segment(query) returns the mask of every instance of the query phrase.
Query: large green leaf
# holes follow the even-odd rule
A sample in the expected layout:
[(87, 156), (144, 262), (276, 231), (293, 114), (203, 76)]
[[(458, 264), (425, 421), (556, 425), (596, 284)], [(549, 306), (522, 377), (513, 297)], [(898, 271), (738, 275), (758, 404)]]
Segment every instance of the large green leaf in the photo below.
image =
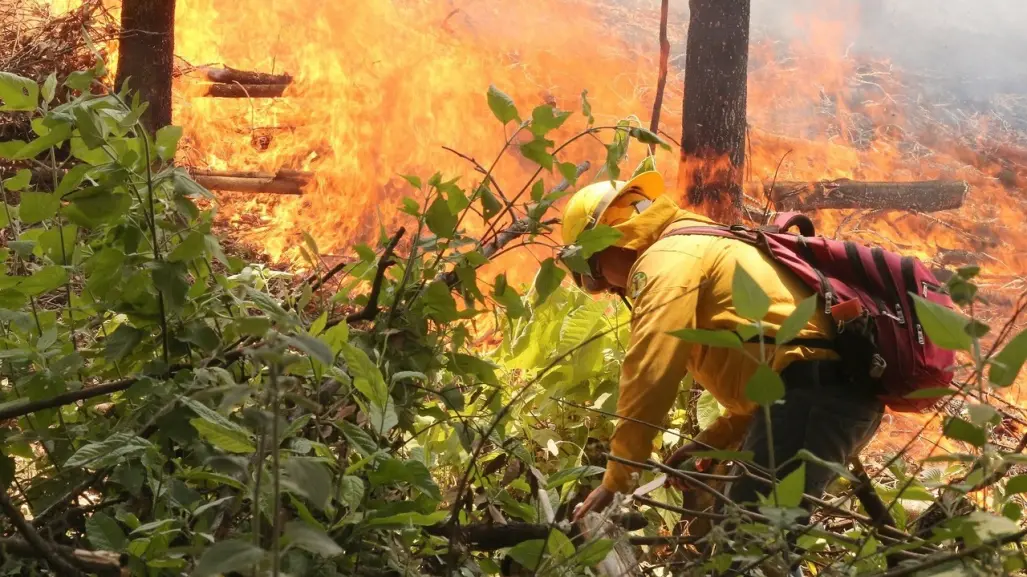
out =
[(738, 349), (742, 349), (742, 342), (736, 333), (729, 331), (721, 330), (685, 329), (681, 329), (668, 333), (685, 341), (711, 347)]
[(194, 399), (184, 397), (180, 400), (184, 405), (188, 407), (201, 418), (224, 429), (235, 430), (248, 438), (251, 434), (249, 430), (225, 416), (210, 408), (203, 403)]
[(364, 482), (361, 478), (347, 474), (340, 479), (339, 501), (347, 506), (351, 509), (356, 509), (362, 501), (366, 490)]
[(554, 142), (545, 138), (536, 136), (536, 138), (524, 144), (520, 145), (520, 150), (523, 156), (527, 159), (533, 161), (547, 170), (551, 171), (554, 163), (554, 159), (549, 150), (554, 146)]
[(95, 549), (103, 551), (121, 552), (127, 544), (127, 538), (123, 530), (113, 518), (102, 512), (95, 512), (86, 521), (86, 536)]
[(946, 349), (956, 351), (970, 350), (973, 340), (966, 330), (970, 322), (969, 318), (947, 307), (934, 303), (915, 294), (909, 293), (913, 298), (918, 319), (931, 342), (937, 346)]
[(536, 295), (534, 305), (539, 306), (545, 302), (560, 285), (566, 274), (565, 270), (557, 266), (553, 258), (547, 258), (542, 264), (535, 278), (534, 285)]
[(428, 514), (424, 514), (416, 512), (408, 512), (370, 519), (365, 523), (369, 526), (396, 526), (400, 527), (413, 526), (428, 526), (435, 525), (446, 519), (448, 515), (448, 511), (443, 510)]
[(450, 209), (449, 203), (439, 194), (431, 204), (425, 214), (425, 222), (431, 232), (437, 236), (443, 238), (452, 238), (455, 233), (457, 222), (457, 217)]
[(18, 191), (24, 189), (31, 181), (32, 172), (27, 169), (21, 169), (16, 172), (14, 176), (3, 181), (4, 188), (9, 191)]
[(721, 416), (722, 412), (722, 408), (716, 399), (707, 390), (703, 390), (697, 402), (697, 416), (699, 429), (703, 430), (707, 428)]
[(1027, 330), (1019, 334), (1007, 343), (1001, 351), (991, 359), (988, 377), (992, 384), (999, 387), (1007, 387), (1013, 384), (1027, 360)]
[(527, 312), (520, 294), (512, 287), (508, 285), (505, 274), (500, 274), (496, 278), (492, 297), (505, 308), (508, 316), (512, 319), (517, 319), (525, 316)]
[(946, 421), (943, 428), (943, 432), (946, 437), (960, 441), (965, 442), (977, 447), (983, 447), (987, 442), (987, 434), (984, 429), (960, 418), (956, 417), (949, 417)]
[(7, 72), (0, 72), (0, 111), (31, 111), (35, 109), (39, 98), (39, 86), (30, 79)]
[(182, 136), (183, 132), (182, 128), (178, 126), (166, 126), (161, 128), (157, 131), (155, 140), (156, 146), (156, 152), (159, 158), (163, 160), (168, 161), (173, 159), (177, 150), (178, 143)]
[(776, 491), (777, 502), (775, 506), (790, 508), (798, 507), (801, 503), (804, 492), (806, 475), (806, 466), (803, 462), (799, 467), (789, 474), (777, 484)]
[(236, 540), (228, 540), (218, 542), (205, 550), (192, 574), (192, 577), (211, 577), (237, 571), (249, 570), (252, 566), (260, 562), (265, 557), (265, 551), (248, 541)]
[(205, 234), (195, 231), (185, 237), (167, 256), (168, 260), (172, 262), (189, 261), (199, 257), (203, 255), (206, 244)]
[(20, 292), (28, 296), (37, 296), (48, 292), (64, 285), (68, 279), (67, 271), (61, 266), (54, 265), (45, 267), (37, 271), (30, 276), (21, 280), (16, 288)]
[(151, 447), (150, 443), (144, 439), (128, 432), (120, 432), (112, 435), (104, 441), (86, 444), (75, 452), (65, 463), (65, 467), (74, 468), (87, 467), (97, 469), (117, 463), (131, 456), (139, 454)]
[(567, 483), (585, 479), (603, 474), (605, 470), (601, 467), (591, 466), (576, 466), (556, 472), (549, 476), (546, 482), (547, 488), (552, 489), (557, 488)]
[(348, 369), (353, 378), (353, 386), (377, 407), (385, 407), (389, 397), (388, 389), (380, 370), (371, 360), (363, 350), (353, 345), (348, 344), (342, 348), (342, 354), (347, 364)]
[(441, 281), (434, 281), (426, 288), (420, 298), (420, 303), (423, 308), (423, 314), (441, 323), (447, 323), (456, 320), (459, 316), (456, 303), (447, 284)]
[(142, 341), (145, 332), (126, 324), (120, 324), (104, 341), (104, 355), (107, 360), (112, 362), (117, 361), (129, 355)]
[(740, 316), (750, 320), (757, 321), (762, 320), (769, 310), (770, 300), (768, 296), (748, 272), (739, 264), (735, 269), (732, 285), (732, 299), (734, 307)]
[(256, 449), (248, 435), (236, 429), (225, 427), (202, 418), (195, 418), (188, 421), (196, 429), (200, 436), (213, 445), (229, 453), (249, 454), (254, 453)]
[(746, 384), (745, 392), (746, 396), (750, 401), (762, 405), (767, 405), (777, 401), (783, 398), (785, 393), (785, 387), (780, 375), (767, 365), (761, 364), (757, 368)]
[(487, 94), (487, 101), (490, 109), (498, 120), (505, 125), (514, 120), (519, 120), (519, 116), (515, 105), (511, 97), (501, 91), (494, 85), (490, 85)]
[(590, 257), (594, 254), (614, 245), (623, 235), (622, 232), (610, 226), (603, 224), (599, 224), (593, 228), (583, 231), (576, 240), (575, 243), (582, 248), (582, 257), (586, 259)]
[(20, 220), (26, 224), (32, 224), (37, 223), (55, 216), (60, 206), (60, 199), (55, 194), (36, 192), (26, 192), (22, 194), (19, 212)]
[(53, 127), (44, 135), (28, 143), (12, 156), (14, 160), (26, 160), (35, 157), (41, 153), (59, 144), (71, 136), (72, 131), (70, 125), (64, 123), (60, 123)]
[(1013, 495), (1024, 493), (1027, 493), (1027, 475), (1020, 475), (1009, 478), (1004, 489), (1004, 493), (1007, 497)]
[(572, 113), (569, 111), (557, 111), (552, 105), (546, 104), (534, 108), (532, 114), (532, 120), (530, 128), (533, 134), (539, 137), (543, 137), (549, 132), (562, 126)]
[(344, 435), (350, 444), (354, 448), (365, 457), (369, 456), (378, 450), (378, 445), (368, 433), (356, 425), (348, 421), (342, 421), (339, 425)]
[(406, 483), (423, 493), (437, 500), (441, 500), (441, 493), (431, 476), (430, 472), (422, 462), (414, 460), (402, 461), (392, 457), (381, 462), (377, 469), (369, 474), (368, 478), (372, 486), (380, 486), (392, 484)]
[(792, 314), (783, 321), (775, 336), (775, 341), (777, 345), (784, 345), (795, 339), (806, 326), (813, 317), (817, 309), (818, 296), (814, 294), (798, 304)]
[(291, 521), (286, 526), (284, 536), (290, 546), (299, 548), (319, 556), (329, 558), (343, 554), (343, 549), (329, 536), (322, 530), (299, 521)]
[(328, 505), (332, 496), (332, 474), (323, 463), (315, 459), (302, 457), (293, 457), (284, 461), (283, 468), (287, 478), (291, 483), (293, 491), (306, 497), (319, 509), (324, 510)]
[(521, 542), (507, 551), (507, 555), (519, 564), (530, 571), (536, 571), (546, 549), (546, 540), (539, 539)]

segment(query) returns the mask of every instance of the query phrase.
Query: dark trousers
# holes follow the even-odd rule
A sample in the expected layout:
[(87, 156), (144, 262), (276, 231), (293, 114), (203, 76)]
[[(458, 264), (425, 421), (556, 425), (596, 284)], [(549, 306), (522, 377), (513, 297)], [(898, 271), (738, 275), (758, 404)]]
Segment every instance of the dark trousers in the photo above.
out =
[[(781, 374), (787, 391), (783, 400), (770, 406), (770, 423), (772, 427), (775, 462), (778, 466), (777, 479), (782, 479), (801, 465), (798, 461), (780, 467), (804, 448), (823, 460), (843, 465), (872, 438), (880, 424), (884, 409), (883, 403), (877, 398), (873, 387), (869, 382), (856, 380), (846, 374), (839, 361), (807, 361), (792, 363)], [(768, 470), (770, 462), (766, 418), (762, 408), (757, 410), (741, 449), (754, 452), (754, 463)], [(754, 503), (758, 501), (756, 494), (770, 495), (771, 487), (754, 479), (744, 478), (728, 487), (728, 496), (737, 504)], [(805, 493), (819, 498), (837, 475), (829, 469), (806, 461)], [(807, 515), (797, 522), (804, 524), (809, 523), (808, 509)]]

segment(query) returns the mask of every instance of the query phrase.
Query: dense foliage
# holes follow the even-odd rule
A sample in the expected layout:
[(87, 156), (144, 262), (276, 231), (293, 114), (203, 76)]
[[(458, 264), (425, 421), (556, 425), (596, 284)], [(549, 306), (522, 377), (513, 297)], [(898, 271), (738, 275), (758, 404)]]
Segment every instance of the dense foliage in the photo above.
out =
[[(225, 254), (212, 230), (212, 196), (173, 163), (181, 129), (168, 126), (151, 135), (138, 122), (145, 105), (128, 93), (90, 93), (104, 64), (61, 80), (79, 95), (51, 108), (57, 77), (42, 84), (0, 72), (2, 109), (31, 115), (35, 140), (0, 142), (0, 158), (22, 168), (3, 180), (5, 242), (0, 290), (0, 372), (3, 376), (0, 478), (5, 487), (4, 575), (50, 569), (117, 574), (121, 562), (132, 575), (334, 575), (497, 574), (504, 554), (540, 574), (590, 574), (622, 535), (582, 538), (567, 526), (567, 510), (601, 475), (630, 313), (613, 301), (597, 301), (561, 285), (566, 273), (551, 258), (543, 261), (531, 287), (519, 290), (502, 275), (479, 280), (477, 270), (501, 253), (525, 242), (545, 242), (550, 208), (573, 187), (581, 168), (561, 159), (565, 145), (585, 136), (609, 136), (603, 173), (616, 177), (632, 139), (651, 146), (664, 144), (634, 119), (599, 128), (583, 95), (584, 129), (559, 146), (551, 139), (572, 114), (541, 105), (524, 121), (511, 99), (493, 87), (486, 98), (509, 135), (502, 152), (515, 147), (539, 168), (511, 199), (506, 197), (485, 166), (482, 182), (465, 190), (457, 179), (405, 177), (415, 191), (404, 203), (410, 230), (381, 231), (377, 246), (356, 245), (354, 263), (326, 268), (311, 237), (302, 248), (316, 272), (304, 280)], [(1013, 543), (1022, 536), (1017, 494), (1027, 492), (1027, 477), (1006, 475), (1025, 456), (987, 442), (1001, 413), (979, 399), (946, 421), (946, 434), (967, 444), (967, 454), (947, 456), (952, 470), (934, 479), (897, 457), (876, 486), (897, 517), (897, 532), (910, 530), (903, 503), (939, 498), (951, 518), (937, 525), (906, 559), (954, 575), (1019, 569), (1024, 557)], [(801, 494), (801, 470), (778, 483), (765, 507), (739, 531), (709, 533), (714, 555), (676, 557), (682, 571), (724, 568), (734, 559), (752, 563), (780, 552)], [(984, 324), (922, 302), (926, 329), (940, 344), (969, 353), (971, 377), (959, 396), (1011, 385), (1027, 354), (1027, 337), (1017, 335), (998, 355), (981, 347)], [(805, 529), (799, 541), (815, 565), (863, 575), (885, 570), (887, 556), (911, 547), (857, 522), (840, 531)], [(736, 300), (756, 333), (769, 303), (748, 275), (736, 275)], [(617, 239), (616, 230), (600, 226), (584, 236), (567, 256), (574, 268)], [(765, 407), (783, 394), (779, 376), (760, 370), (748, 390)], [(485, 527), (542, 527), (518, 543), (485, 543)], [(665, 534), (681, 515), (647, 505), (645, 535)], [(734, 334), (691, 331), (678, 336), (717, 346), (740, 346)], [(684, 403), (658, 441), (673, 446), (688, 423)], [(957, 512), (957, 497), (986, 486), (987, 497), (973, 513)], [(949, 283), (964, 305), (976, 298), (968, 269)], [(716, 402), (702, 396), (697, 417), (705, 424), (718, 414)], [(539, 175), (554, 168), (567, 182), (547, 191)], [(648, 496), (663, 503), (681, 503), (680, 494), (660, 488)], [(657, 566), (673, 551), (654, 546), (646, 558)], [(813, 305), (801, 307), (792, 322), (801, 327)], [(745, 462), (746, 455), (723, 452), (712, 456)], [(112, 553), (89, 558), (71, 548)], [(839, 500), (840, 516), (855, 506)]]

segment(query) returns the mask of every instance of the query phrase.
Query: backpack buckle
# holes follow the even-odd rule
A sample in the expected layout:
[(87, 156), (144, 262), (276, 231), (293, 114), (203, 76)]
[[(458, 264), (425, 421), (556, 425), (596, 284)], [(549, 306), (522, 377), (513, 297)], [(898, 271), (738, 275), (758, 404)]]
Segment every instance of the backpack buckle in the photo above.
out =
[(875, 353), (872, 358), (871, 363), (871, 367), (869, 373), (870, 377), (874, 379), (880, 379), (883, 375), (887, 367), (887, 363), (880, 354)]

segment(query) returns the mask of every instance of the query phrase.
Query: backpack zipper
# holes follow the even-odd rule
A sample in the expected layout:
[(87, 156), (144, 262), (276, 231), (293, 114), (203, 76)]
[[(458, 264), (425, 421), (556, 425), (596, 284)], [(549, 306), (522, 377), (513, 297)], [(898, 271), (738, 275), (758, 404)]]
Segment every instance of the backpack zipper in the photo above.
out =
[(876, 247), (871, 250), (876, 267), (884, 285), (885, 290), (889, 293), (890, 298), (894, 304), (895, 312), (894, 318), (901, 325), (905, 325), (906, 321), (904, 312), (895, 282), (885, 259), (883, 251), (880, 247)]

